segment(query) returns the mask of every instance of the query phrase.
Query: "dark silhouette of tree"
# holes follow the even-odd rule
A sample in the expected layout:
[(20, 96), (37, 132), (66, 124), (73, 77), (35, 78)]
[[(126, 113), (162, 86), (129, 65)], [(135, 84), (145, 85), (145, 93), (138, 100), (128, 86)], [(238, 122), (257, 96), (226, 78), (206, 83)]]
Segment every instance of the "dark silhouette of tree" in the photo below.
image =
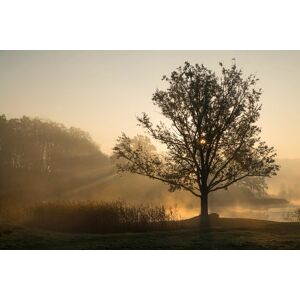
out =
[(261, 90), (255, 89), (257, 78), (253, 75), (244, 78), (241, 70), (234, 64), (227, 68), (220, 62), (221, 72), (219, 76), (202, 65), (192, 65), (186, 62), (184, 66), (179, 68), (168, 77), (164, 76), (163, 80), (168, 84), (167, 90), (156, 90), (151, 101), (160, 109), (163, 116), (169, 120), (168, 125), (162, 122), (154, 126), (146, 113), (137, 118), (139, 123), (148, 133), (151, 137), (165, 145), (167, 149), (164, 154), (159, 154), (148, 146), (144, 148), (143, 143), (138, 143), (124, 134), (119, 138), (114, 149), (115, 156), (120, 160), (117, 165), (119, 172), (129, 172), (147, 176), (161, 181), (169, 185), (170, 191), (184, 189), (201, 199), (201, 215), (205, 220), (208, 215), (208, 194), (221, 189), (226, 189), (233, 184), (251, 177), (269, 177), (276, 174), (279, 168), (274, 159), (276, 155), (273, 147), (269, 147), (260, 138), (261, 129), (256, 125), (260, 115), (261, 106), (260, 102)]

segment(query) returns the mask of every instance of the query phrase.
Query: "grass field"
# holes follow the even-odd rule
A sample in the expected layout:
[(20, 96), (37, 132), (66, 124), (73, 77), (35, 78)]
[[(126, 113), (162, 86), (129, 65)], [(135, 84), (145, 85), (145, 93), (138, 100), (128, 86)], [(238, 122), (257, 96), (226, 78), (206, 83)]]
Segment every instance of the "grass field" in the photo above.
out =
[(240, 219), (227, 219), (223, 218), (212, 224), (211, 228), (203, 230), (199, 229), (196, 219), (184, 220), (182, 229), (167, 231), (140, 233), (104, 234), (80, 234), (62, 233), (31, 229), (4, 223), (0, 224), (0, 248), (3, 249), (300, 249), (300, 223), (284, 223), (254, 220)]

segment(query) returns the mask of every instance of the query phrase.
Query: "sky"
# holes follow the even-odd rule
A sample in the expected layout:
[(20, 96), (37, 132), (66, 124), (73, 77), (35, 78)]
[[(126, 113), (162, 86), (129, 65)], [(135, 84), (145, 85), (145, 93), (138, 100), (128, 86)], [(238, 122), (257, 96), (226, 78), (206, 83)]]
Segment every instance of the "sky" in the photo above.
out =
[(80, 128), (90, 133), (103, 152), (110, 154), (118, 136), (123, 132), (131, 136), (142, 132), (137, 126), (136, 116), (146, 111), (157, 122), (161, 117), (157, 109), (151, 102), (151, 98), (156, 89), (164, 87), (161, 80), (163, 75), (168, 75), (185, 61), (202, 64), (215, 71), (219, 71), (219, 61), (229, 66), (234, 57), (238, 66), (243, 70), (245, 75), (254, 74), (259, 78), (258, 87), (262, 87), (263, 93), (261, 98), (262, 106), (261, 118), (259, 124), (262, 128), (262, 137), (270, 145), (274, 146), (277, 151), (279, 158), (300, 158), (300, 82), (300, 51), (0, 51), (0, 114), (4, 114), (9, 118), (26, 116), (47, 119)]

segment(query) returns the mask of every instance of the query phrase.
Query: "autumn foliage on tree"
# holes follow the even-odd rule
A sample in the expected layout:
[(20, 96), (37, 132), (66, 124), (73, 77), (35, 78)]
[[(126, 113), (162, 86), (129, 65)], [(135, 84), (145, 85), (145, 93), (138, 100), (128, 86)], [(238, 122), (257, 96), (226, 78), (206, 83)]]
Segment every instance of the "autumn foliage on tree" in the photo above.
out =
[(145, 147), (145, 143), (140, 143), (123, 133), (119, 138), (113, 152), (119, 160), (117, 166), (120, 172), (129, 172), (146, 176), (150, 178), (159, 180), (169, 185), (170, 191), (174, 191), (182, 189), (190, 192), (201, 200), (201, 216), (204, 218), (208, 216), (208, 194), (221, 189), (226, 189), (233, 184), (251, 177), (269, 177), (275, 175), (279, 168), (275, 161), (276, 154), (273, 147), (270, 147), (260, 139), (261, 128), (256, 124), (260, 116), (261, 106), (260, 102), (261, 90), (256, 88), (257, 78), (253, 75), (244, 78), (242, 70), (238, 68), (235, 63), (226, 69), (221, 62), (219, 75), (202, 65), (192, 65), (186, 61), (183, 67), (180, 67), (168, 77), (164, 75), (163, 79), (168, 85), (167, 90), (156, 90), (152, 98), (153, 104), (160, 109), (163, 116), (169, 120), (168, 124), (161, 122), (155, 126), (151, 121), (148, 115), (144, 112), (138, 119), (139, 125), (145, 128), (150, 137), (165, 145), (167, 150), (160, 154), (150, 147)]

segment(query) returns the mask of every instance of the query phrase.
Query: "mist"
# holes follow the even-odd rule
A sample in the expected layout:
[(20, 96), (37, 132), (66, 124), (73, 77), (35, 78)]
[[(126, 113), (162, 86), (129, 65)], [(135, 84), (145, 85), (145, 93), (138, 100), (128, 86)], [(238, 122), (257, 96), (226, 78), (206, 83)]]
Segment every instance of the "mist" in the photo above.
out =
[[(8, 120), (2, 115), (0, 124), (1, 136), (0, 147), (1, 153), (0, 206), (2, 214), (7, 214), (14, 217), (18, 216), (21, 211), (36, 203), (50, 202), (54, 203), (69, 202), (99, 202), (120, 201), (130, 204), (164, 205), (166, 208), (171, 207), (176, 210), (181, 219), (193, 217), (199, 215), (200, 200), (187, 192), (179, 191), (171, 193), (165, 184), (138, 175), (126, 174), (121, 175), (117, 174), (113, 159), (102, 152), (87, 133), (75, 128), (67, 128), (63, 125), (49, 121), (24, 117), (20, 119), (12, 119)], [(278, 175), (266, 181), (268, 189), (261, 191), (257, 191), (246, 185), (234, 185), (226, 191), (218, 191), (210, 195), (210, 210), (219, 214), (223, 217), (255, 218), (260, 219), (281, 220), (283, 212), (290, 210), (300, 204), (299, 172), (300, 160), (278, 160), (281, 169)]]
[[(224, 217), (252, 218), (283, 221), (283, 216), (284, 212), (291, 211), (300, 204), (300, 189), (298, 184), (299, 180), (298, 171), (300, 167), (300, 160), (283, 160), (281, 159), (277, 162), (282, 166), (277, 176), (266, 180), (267, 187), (261, 192), (256, 191), (243, 184), (235, 184), (226, 191), (218, 191), (210, 195), (210, 210), (219, 214)], [(73, 199), (96, 201), (102, 200), (106, 201), (119, 200), (135, 204), (152, 204), (154, 205), (162, 203), (167, 207), (172, 207), (177, 209), (181, 218), (189, 218), (199, 215), (200, 209), (200, 200), (189, 193), (184, 191), (169, 192), (167, 186), (160, 182), (155, 181), (139, 175), (129, 174), (118, 175), (111, 160), (108, 174), (99, 175), (95, 182), (89, 185), (85, 185), (68, 195)]]

